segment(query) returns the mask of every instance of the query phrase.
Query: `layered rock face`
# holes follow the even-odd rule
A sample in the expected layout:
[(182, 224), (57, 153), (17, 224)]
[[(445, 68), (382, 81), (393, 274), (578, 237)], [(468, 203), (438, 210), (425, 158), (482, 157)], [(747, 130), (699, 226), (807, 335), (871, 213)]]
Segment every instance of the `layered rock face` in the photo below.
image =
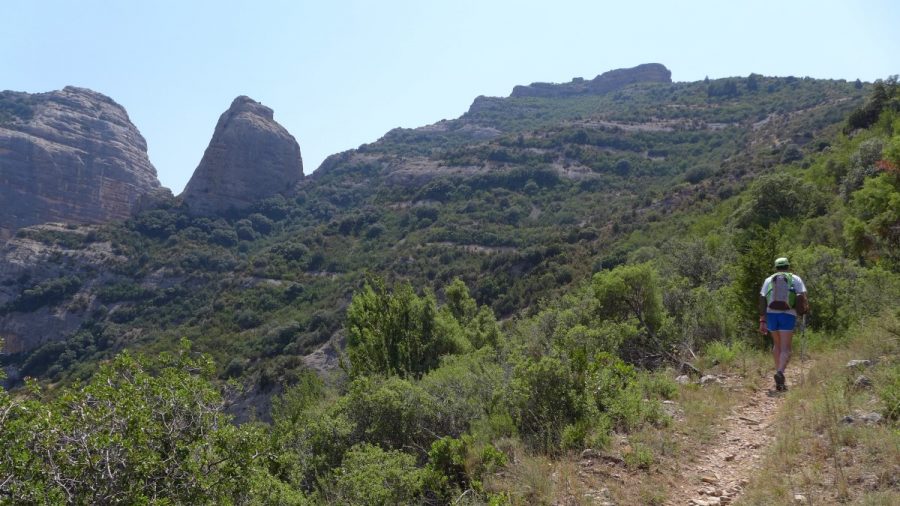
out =
[(67, 87), (60, 91), (37, 94), (0, 92), (0, 239), (8, 238), (18, 228), (48, 222), (99, 223), (128, 217), (140, 196), (152, 192), (168, 191), (160, 186), (155, 169), (148, 159), (146, 141), (130, 120), (124, 108), (106, 96), (83, 88)]
[(245, 96), (240, 96), (235, 99), (228, 110), (220, 117), (210, 142), (201, 161), (181, 196), (184, 203), (192, 214), (207, 215), (220, 213), (231, 208), (238, 209), (275, 194), (288, 192), (304, 177), (300, 149), (294, 137), (273, 119), (273, 110)]
[(656, 63), (649, 63), (626, 69), (618, 69), (609, 71), (597, 76), (592, 80), (575, 79), (571, 82), (562, 84), (540, 83), (533, 83), (528, 86), (515, 86), (510, 97), (561, 97), (588, 94), (603, 94), (623, 87), (627, 85), (643, 82), (671, 83), (671, 73), (664, 65)]
[[(91, 226), (69, 227), (55, 222), (27, 228), (0, 246), (0, 336), (3, 340), (2, 353), (16, 353), (30, 351), (49, 341), (61, 340), (75, 332), (81, 324), (100, 304), (90, 293), (90, 285), (114, 277), (108, 270), (111, 266), (123, 263), (128, 259), (115, 253), (110, 243), (91, 241), (89, 234), (96, 234), (97, 227)], [(67, 245), (59, 244), (53, 245), (39, 239), (43, 236), (66, 238)], [(36, 300), (46, 298), (46, 303)]]

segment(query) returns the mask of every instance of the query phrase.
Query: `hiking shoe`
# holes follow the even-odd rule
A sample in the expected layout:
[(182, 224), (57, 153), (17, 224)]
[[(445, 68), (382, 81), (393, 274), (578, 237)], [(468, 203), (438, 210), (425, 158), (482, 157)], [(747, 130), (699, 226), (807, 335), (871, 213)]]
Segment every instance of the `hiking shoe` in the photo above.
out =
[(774, 376), (776, 387), (776, 391), (786, 391), (787, 389), (785, 382), (785, 378), (783, 372), (777, 371)]

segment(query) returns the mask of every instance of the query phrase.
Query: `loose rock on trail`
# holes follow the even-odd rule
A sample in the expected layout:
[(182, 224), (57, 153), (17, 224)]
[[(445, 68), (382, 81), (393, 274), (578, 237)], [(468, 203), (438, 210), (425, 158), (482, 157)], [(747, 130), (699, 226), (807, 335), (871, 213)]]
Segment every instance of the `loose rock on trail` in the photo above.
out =
[[(776, 436), (773, 426), (784, 396), (775, 393), (770, 384), (752, 394), (725, 417), (726, 423), (715, 440), (697, 457), (697, 461), (684, 467), (682, 477), (678, 480), (682, 485), (675, 491), (665, 504), (705, 506), (729, 504), (739, 498), (744, 489), (763, 461), (764, 453)], [(801, 363), (786, 370), (789, 387), (799, 383), (801, 375)], [(810, 366), (809, 362), (802, 364), (804, 370), (808, 370)]]

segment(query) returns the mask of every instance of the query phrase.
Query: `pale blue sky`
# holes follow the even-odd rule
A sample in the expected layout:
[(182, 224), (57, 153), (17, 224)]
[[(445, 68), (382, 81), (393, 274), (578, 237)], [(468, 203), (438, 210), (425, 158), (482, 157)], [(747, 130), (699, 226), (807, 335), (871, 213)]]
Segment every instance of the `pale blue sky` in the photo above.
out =
[(0, 0), (0, 88), (39, 93), (75, 84), (102, 92), (123, 105), (148, 142), (150, 156), (162, 183), (178, 195), (199, 162), (217, 120), (235, 96), (245, 94), (275, 109), (275, 116), (299, 141), (307, 175), (328, 155), (374, 141), (393, 127), (415, 127), (462, 115), (477, 95), (507, 96), (514, 85), (537, 81), (564, 82), (576, 76), (591, 78), (604, 71), (651, 62), (665, 63), (676, 81), (756, 74), (873, 81), (900, 72), (900, 6), (891, 0), (840, 1), (545, 1), (261, 1), (41, 1)]

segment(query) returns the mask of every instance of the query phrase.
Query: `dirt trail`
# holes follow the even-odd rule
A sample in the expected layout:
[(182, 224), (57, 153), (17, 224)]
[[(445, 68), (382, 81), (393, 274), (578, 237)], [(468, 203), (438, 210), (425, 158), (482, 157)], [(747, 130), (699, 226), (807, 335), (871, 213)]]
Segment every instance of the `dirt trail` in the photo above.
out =
[[(679, 480), (680, 486), (675, 489), (666, 505), (685, 505), (708, 506), (732, 503), (739, 498), (744, 488), (761, 464), (765, 451), (774, 440), (775, 434), (773, 425), (784, 397), (769, 386), (751, 394), (747, 399), (733, 409), (719, 435), (706, 450), (699, 455), (696, 461), (686, 465)], [(799, 384), (801, 377), (801, 365), (798, 361), (786, 370), (788, 386)], [(803, 366), (803, 371), (808, 371), (811, 364), (808, 360)]]

